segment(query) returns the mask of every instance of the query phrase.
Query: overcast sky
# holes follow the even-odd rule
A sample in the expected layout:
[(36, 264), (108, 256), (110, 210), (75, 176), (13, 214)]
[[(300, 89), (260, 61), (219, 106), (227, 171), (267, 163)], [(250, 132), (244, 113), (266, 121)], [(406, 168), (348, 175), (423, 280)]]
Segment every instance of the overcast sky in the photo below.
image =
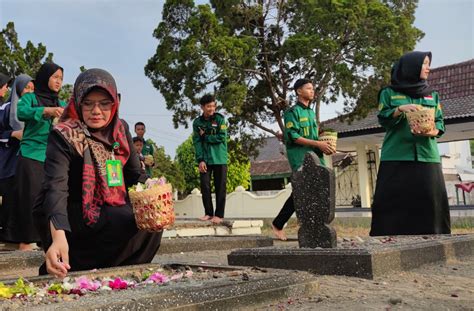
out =
[[(125, 119), (132, 125), (138, 121), (144, 121), (148, 127), (146, 137), (151, 138), (159, 145), (165, 146), (166, 152), (174, 157), (176, 147), (188, 137), (190, 131), (183, 128), (176, 130), (172, 125), (170, 112), (166, 110), (163, 98), (144, 74), (144, 67), (147, 61), (155, 52), (157, 42), (152, 35), (161, 18), (161, 9), (165, 0), (0, 0), (0, 29), (4, 28), (7, 22), (14, 21), (22, 46), (29, 40), (36, 44), (42, 42), (54, 56), (55, 62), (65, 68), (65, 83), (73, 83), (79, 72), (79, 68), (82, 64), (87, 68), (99, 67), (107, 70), (116, 78), (119, 90), (122, 94), (121, 117)], [(432, 68), (464, 61), (474, 57), (473, 23), (474, 1), (468, 0), (420, 0), (416, 15), (415, 26), (424, 31), (426, 36), (417, 45), (416, 50), (432, 51), (433, 56)], [(335, 105), (322, 107), (321, 120), (335, 117), (342, 107)]]

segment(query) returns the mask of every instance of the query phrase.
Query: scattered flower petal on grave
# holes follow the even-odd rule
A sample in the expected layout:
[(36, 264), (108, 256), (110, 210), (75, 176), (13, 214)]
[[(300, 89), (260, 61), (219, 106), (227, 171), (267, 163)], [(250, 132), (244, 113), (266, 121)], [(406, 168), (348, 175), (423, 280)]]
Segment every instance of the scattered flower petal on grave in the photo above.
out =
[(129, 285), (128, 283), (120, 278), (115, 278), (115, 280), (109, 282), (108, 286), (113, 290), (118, 290), (127, 289)]
[(91, 280), (85, 276), (80, 276), (82, 277), (77, 278), (75, 284), (76, 285), (75, 288), (82, 290), (82, 289), (90, 291), (95, 291), (99, 289), (101, 285), (101, 283), (100, 282)]
[(184, 277), (182, 276), (185, 274), (181, 273), (177, 273), (179, 274), (176, 274), (170, 277), (170, 279), (171, 281), (178, 280)]
[(170, 278), (162, 273), (157, 272), (152, 274), (147, 278), (147, 281), (151, 281), (155, 283), (161, 284), (169, 282)]

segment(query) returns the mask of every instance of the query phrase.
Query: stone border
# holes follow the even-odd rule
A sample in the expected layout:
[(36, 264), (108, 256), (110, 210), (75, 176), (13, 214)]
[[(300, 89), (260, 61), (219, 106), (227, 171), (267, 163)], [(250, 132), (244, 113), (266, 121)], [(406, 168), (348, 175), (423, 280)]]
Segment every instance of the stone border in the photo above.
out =
[(404, 245), (386, 246), (382, 248), (366, 249), (319, 249), (277, 248), (243, 249), (235, 250), (228, 255), (228, 261), (229, 265), (246, 266), (255, 266), (271, 268), (286, 269), (309, 271), (323, 275), (341, 275), (358, 277), (370, 279), (395, 271), (406, 271), (428, 263), (443, 262), (452, 259), (459, 259), (463, 257), (474, 256), (474, 235), (450, 236), (439, 240), (418, 242)]
[(265, 236), (242, 236), (236, 237), (224, 236), (222, 237), (217, 236), (213, 237), (194, 237), (170, 239), (163, 239), (157, 255), (164, 254), (195, 251), (212, 250), (223, 250), (227, 249), (264, 247), (273, 246), (273, 239)]

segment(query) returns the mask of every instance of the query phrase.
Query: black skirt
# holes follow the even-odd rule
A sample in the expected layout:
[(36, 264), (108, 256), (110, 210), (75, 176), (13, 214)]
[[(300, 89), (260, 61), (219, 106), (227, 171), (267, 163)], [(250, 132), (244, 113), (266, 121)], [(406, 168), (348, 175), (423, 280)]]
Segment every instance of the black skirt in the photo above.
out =
[(2, 203), (0, 206), (0, 241), (11, 242), (11, 228), (12, 226), (9, 215), (11, 209), (15, 207), (15, 203), (14, 199), (15, 193), (14, 180), (14, 176), (8, 178), (0, 180), (0, 196), (2, 196)]
[[(71, 232), (65, 231), (69, 247), (69, 263), (72, 271), (77, 271), (136, 264), (142, 264), (151, 262), (160, 247), (162, 232), (152, 233), (138, 230), (136, 225), (132, 208), (130, 204), (118, 207), (102, 206), (98, 222), (92, 227), (86, 225), (82, 218), (81, 203), (76, 202), (68, 204), (68, 217), (71, 228)], [(35, 209), (35, 220), (42, 239), (44, 251), (46, 252), (52, 242), (47, 219), (40, 209)], [(40, 275), (47, 273), (44, 263), (39, 270)]]
[(15, 179), (15, 191), (14, 199), (17, 205), (9, 210), (8, 231), (8, 241), (15, 243), (36, 243), (40, 242), (40, 237), (34, 225), (32, 211), (37, 197), (40, 192), (44, 174), (43, 162), (38, 161), (23, 157), (20, 155), (17, 163)]
[(393, 235), (447, 234), (451, 234), (449, 206), (443, 174), (440, 163), (409, 162), (405, 161), (383, 161), (380, 165), (372, 209), (372, 220), (370, 236)]

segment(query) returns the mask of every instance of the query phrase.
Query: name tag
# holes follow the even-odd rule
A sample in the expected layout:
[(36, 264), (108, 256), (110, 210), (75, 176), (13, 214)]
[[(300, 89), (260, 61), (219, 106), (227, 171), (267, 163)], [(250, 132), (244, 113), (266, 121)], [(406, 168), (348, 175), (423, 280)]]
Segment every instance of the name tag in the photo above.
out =
[(400, 95), (394, 95), (396, 96), (391, 96), (392, 101), (393, 100), (396, 99), (406, 99), (406, 96)]
[(122, 164), (120, 160), (106, 160), (106, 167), (107, 183), (109, 187), (123, 186), (123, 179)]

